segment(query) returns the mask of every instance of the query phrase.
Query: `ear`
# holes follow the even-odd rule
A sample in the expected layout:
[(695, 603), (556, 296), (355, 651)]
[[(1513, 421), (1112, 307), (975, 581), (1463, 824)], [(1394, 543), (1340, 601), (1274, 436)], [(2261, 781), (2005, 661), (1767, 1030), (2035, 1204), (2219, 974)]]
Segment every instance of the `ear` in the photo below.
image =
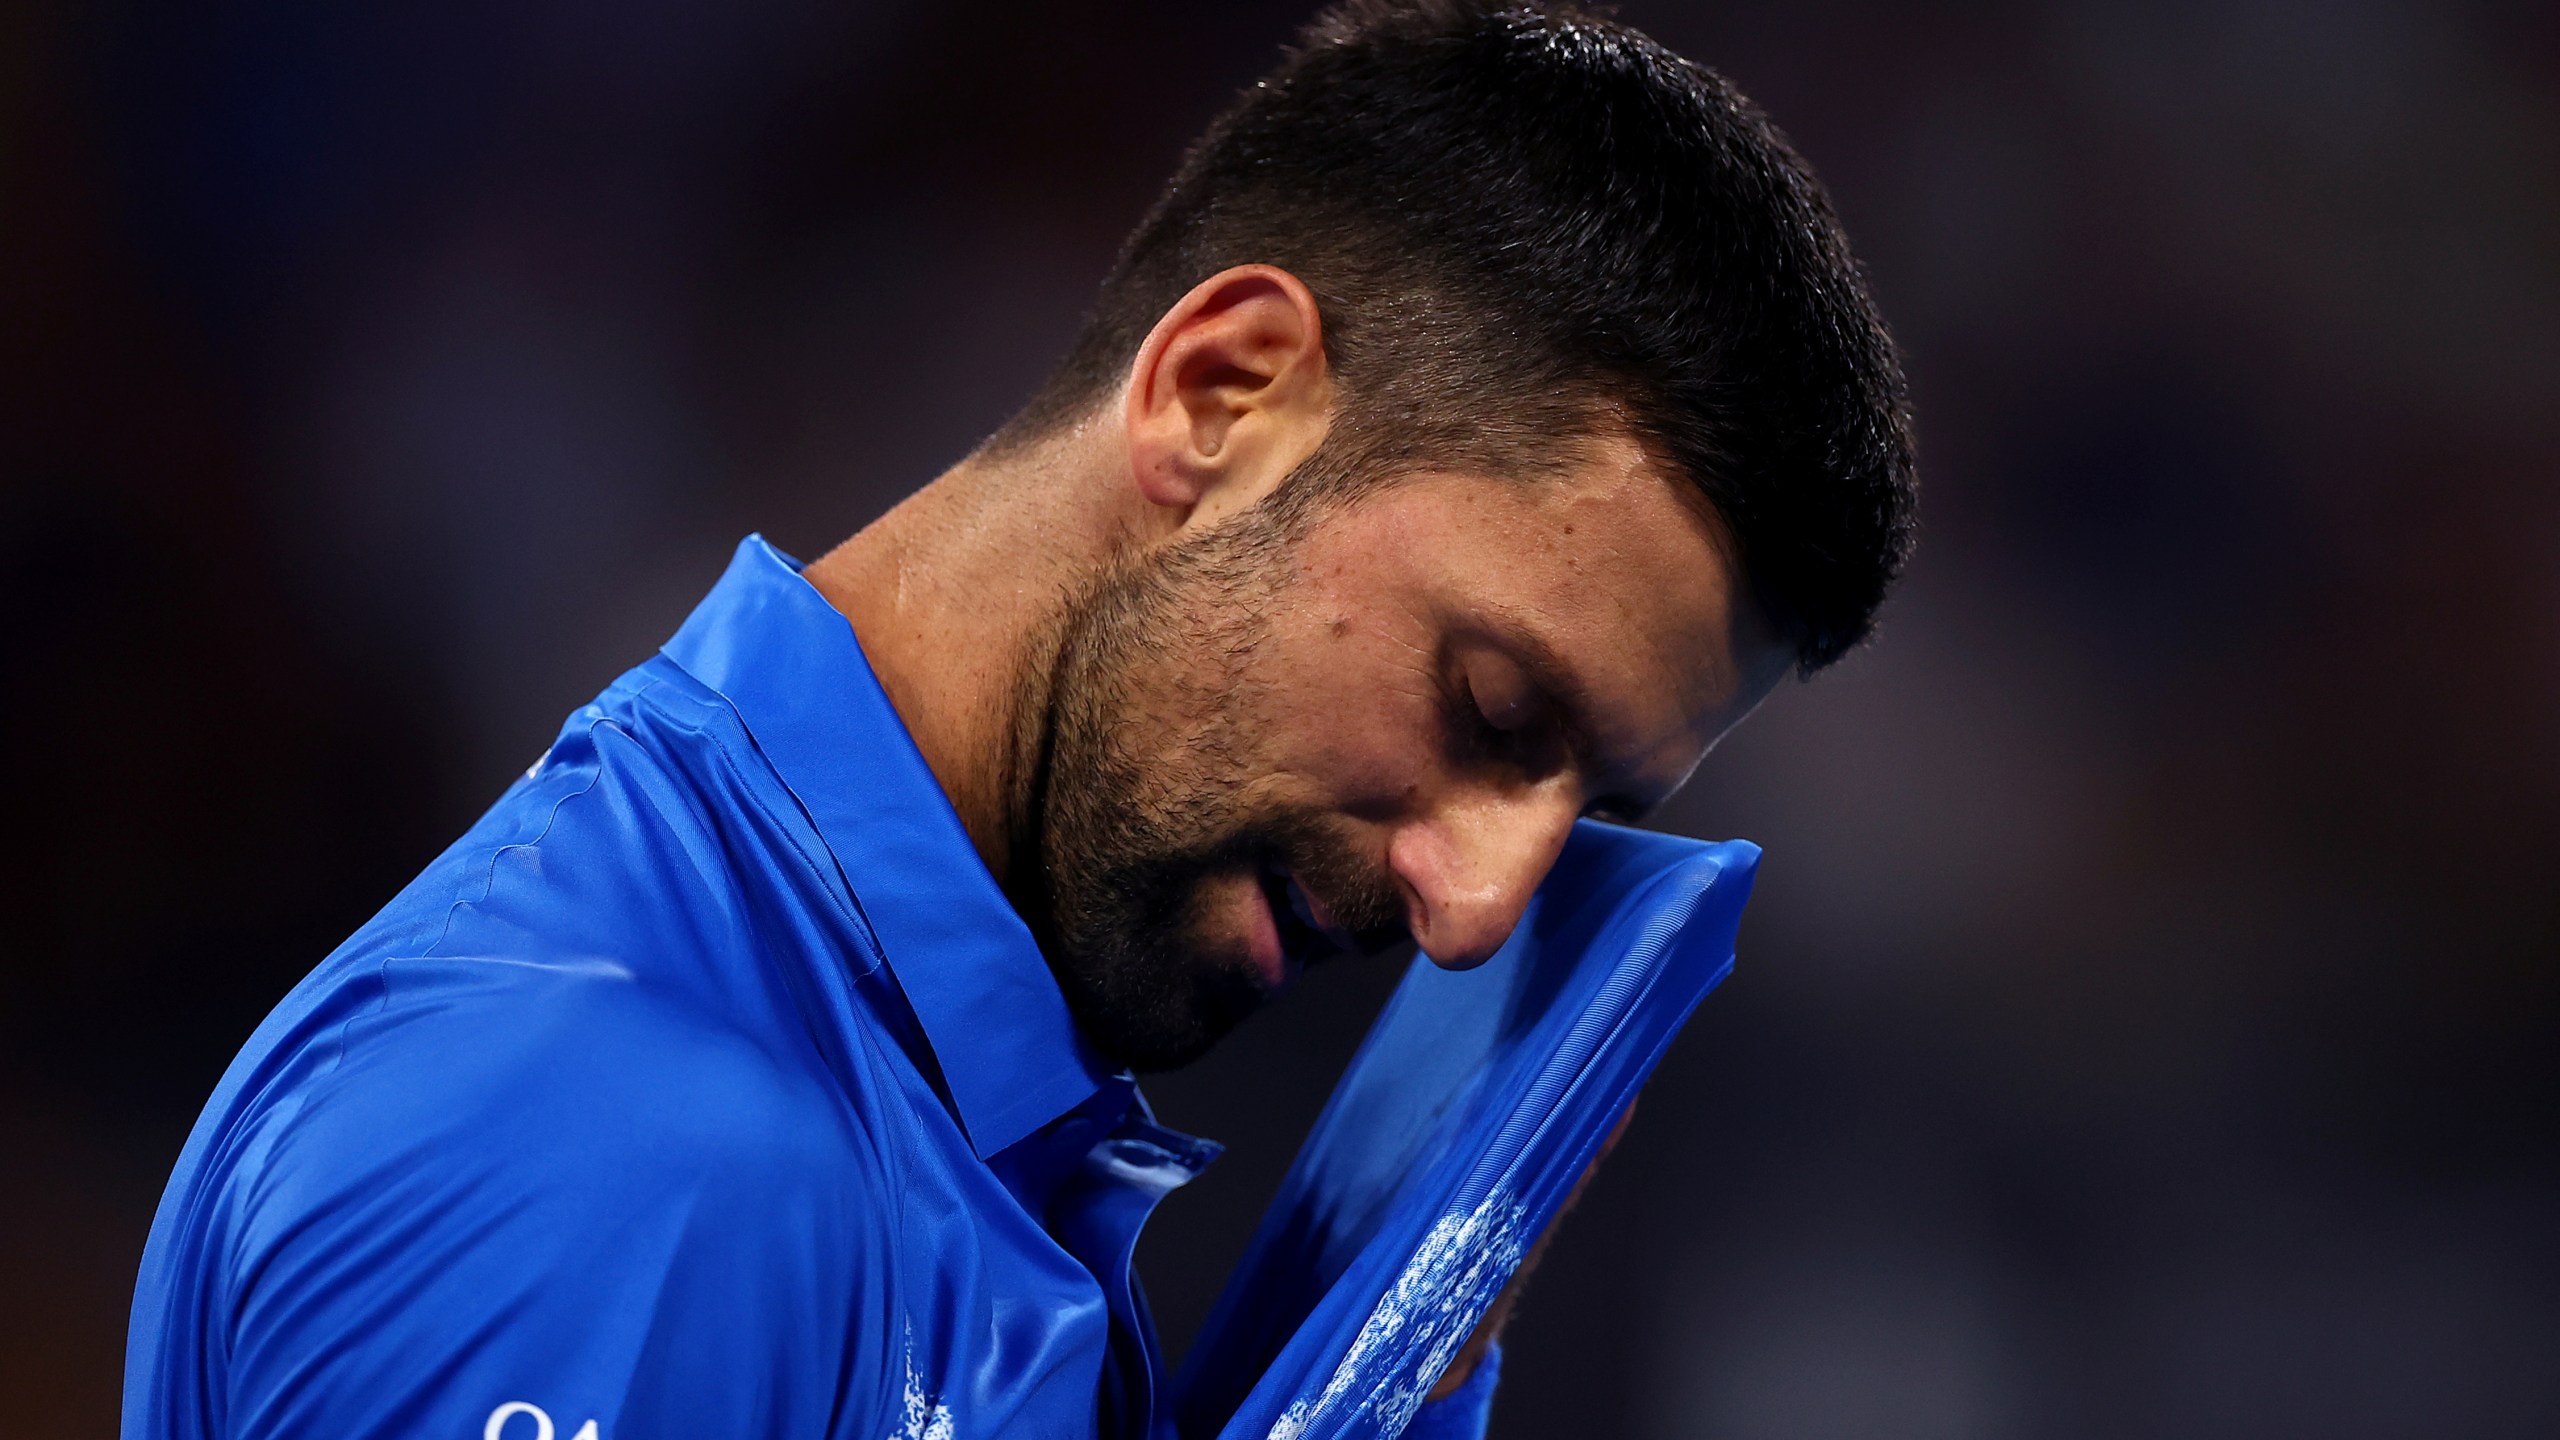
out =
[(1315, 450), (1331, 420), (1332, 389), (1323, 345), (1320, 313), (1312, 293), (1296, 277), (1271, 265), (1253, 264), (1225, 270), (1196, 286), (1158, 321), (1134, 359), (1122, 412), (1133, 485), (1171, 530), (1212, 523), (1263, 498)]

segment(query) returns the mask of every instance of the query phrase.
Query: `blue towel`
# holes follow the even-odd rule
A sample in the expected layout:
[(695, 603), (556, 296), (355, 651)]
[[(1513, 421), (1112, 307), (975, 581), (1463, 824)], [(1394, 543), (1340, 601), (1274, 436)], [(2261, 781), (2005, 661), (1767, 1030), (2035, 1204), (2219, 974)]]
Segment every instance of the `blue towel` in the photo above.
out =
[(1191, 1440), (1308, 1440), (1397, 1436), (1572, 1187), (1694, 1006), (1731, 970), (1735, 934), (1760, 850), (1747, 842), (1707, 843), (1583, 821), (1510, 942), (1481, 968), (1453, 974), (1418, 957), (1368, 1035), (1315, 1126), (1194, 1348), (1176, 1387), (1180, 1433)]

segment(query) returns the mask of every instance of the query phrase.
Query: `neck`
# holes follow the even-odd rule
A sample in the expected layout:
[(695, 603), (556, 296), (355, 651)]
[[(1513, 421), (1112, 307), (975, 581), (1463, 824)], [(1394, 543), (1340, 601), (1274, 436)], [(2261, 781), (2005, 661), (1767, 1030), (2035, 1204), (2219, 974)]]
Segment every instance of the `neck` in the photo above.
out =
[(1026, 839), (1064, 610), (1128, 541), (1131, 522), (1106, 503), (1116, 490), (1096, 473), (1111, 462), (1089, 437), (1075, 432), (992, 460), (965, 460), (807, 568), (806, 577), (850, 622), (875, 673), (998, 883), (1010, 885), (1018, 846)]

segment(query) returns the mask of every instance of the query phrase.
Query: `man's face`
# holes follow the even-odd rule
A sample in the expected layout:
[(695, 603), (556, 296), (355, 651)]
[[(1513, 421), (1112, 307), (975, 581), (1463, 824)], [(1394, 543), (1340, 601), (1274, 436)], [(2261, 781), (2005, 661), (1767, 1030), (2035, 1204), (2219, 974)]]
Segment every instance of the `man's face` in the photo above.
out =
[(1788, 658), (1751, 615), (1711, 527), (1626, 438), (1601, 437), (1568, 472), (1533, 481), (1431, 472), (1396, 481), (1289, 528), (1267, 502), (1116, 568), (1068, 614), (1051, 692), (1049, 757), (1037, 806), (1041, 938), (1081, 1027), (1110, 1058), (1145, 1071), (1190, 1061), (1312, 962), (1415, 940), (1436, 962), (1458, 968), (1485, 960), (1508, 936), (1580, 814), (1638, 815), (1679, 786), (1713, 742), (1774, 686)]

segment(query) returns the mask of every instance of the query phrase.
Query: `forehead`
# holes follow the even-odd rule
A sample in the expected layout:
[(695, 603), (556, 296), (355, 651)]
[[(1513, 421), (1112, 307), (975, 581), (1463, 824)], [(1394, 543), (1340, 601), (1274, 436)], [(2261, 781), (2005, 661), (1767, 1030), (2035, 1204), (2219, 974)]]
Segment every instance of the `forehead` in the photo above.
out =
[(1358, 567), (1381, 605), (1409, 608), (1453, 645), (1530, 643), (1564, 665), (1587, 696), (1594, 746), (1664, 791), (1676, 785), (1708, 745), (1773, 685), (1785, 666), (1780, 647), (1766, 640), (1744, 596), (1719, 525), (1629, 437), (1604, 433), (1553, 474), (1527, 479), (1426, 471), (1371, 493), (1311, 535), (1311, 560)]

